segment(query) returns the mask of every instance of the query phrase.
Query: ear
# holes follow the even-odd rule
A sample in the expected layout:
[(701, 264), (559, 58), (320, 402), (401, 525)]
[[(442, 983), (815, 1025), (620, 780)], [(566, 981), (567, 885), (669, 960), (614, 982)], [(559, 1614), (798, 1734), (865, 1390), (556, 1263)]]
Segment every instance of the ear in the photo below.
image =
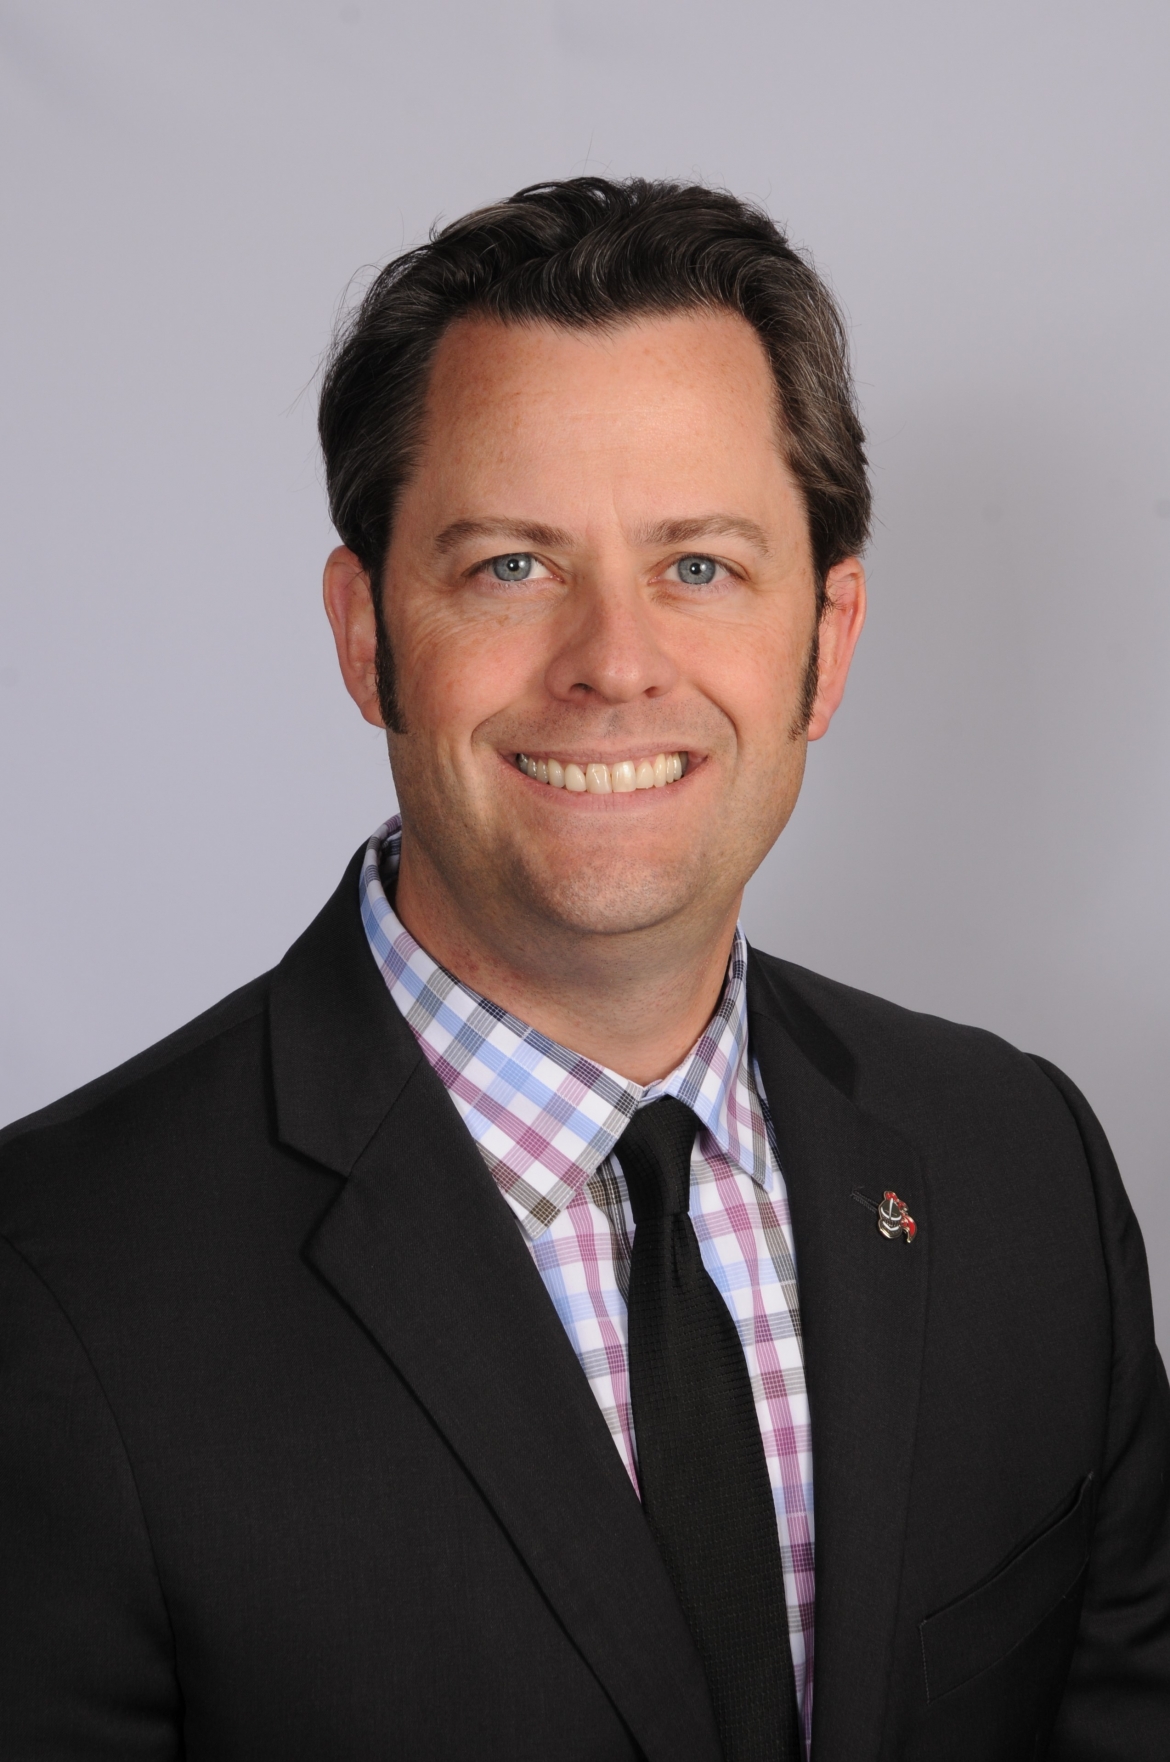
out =
[(332, 629), (339, 662), (346, 687), (365, 719), (376, 727), (384, 727), (379, 707), (376, 676), (376, 619), (369, 576), (355, 553), (341, 545), (331, 553), (325, 565), (323, 587), (325, 608)]
[(818, 687), (807, 731), (808, 740), (818, 740), (826, 733), (834, 714), (842, 701), (849, 669), (866, 614), (866, 584), (864, 570), (859, 558), (851, 557), (829, 569), (826, 579), (826, 598), (819, 629), (818, 662)]

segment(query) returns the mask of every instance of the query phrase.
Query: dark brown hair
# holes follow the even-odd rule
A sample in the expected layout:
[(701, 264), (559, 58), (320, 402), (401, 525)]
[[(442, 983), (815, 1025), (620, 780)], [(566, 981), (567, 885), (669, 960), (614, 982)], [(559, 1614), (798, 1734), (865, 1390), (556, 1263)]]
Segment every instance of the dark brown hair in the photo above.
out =
[(725, 192), (665, 181), (583, 177), (531, 186), (500, 203), (468, 214), (387, 265), (337, 332), (325, 369), (318, 421), (332, 518), (342, 540), (361, 560), (378, 592), (396, 504), (417, 456), (429, 370), (439, 340), (451, 322), (472, 312), (511, 322), (544, 321), (572, 328), (606, 327), (640, 316), (710, 308), (737, 312), (753, 326), (764, 345), (775, 379), (783, 450), (805, 500), (819, 593), (828, 570), (866, 543), (871, 507), (862, 432), (855, 405), (843, 320), (830, 290), (764, 211)]

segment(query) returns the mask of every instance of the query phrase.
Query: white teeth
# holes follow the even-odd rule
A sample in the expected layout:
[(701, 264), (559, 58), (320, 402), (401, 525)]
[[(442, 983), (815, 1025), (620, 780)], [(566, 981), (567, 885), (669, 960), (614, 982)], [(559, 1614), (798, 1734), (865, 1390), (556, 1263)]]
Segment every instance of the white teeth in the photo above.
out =
[(592, 762), (583, 767), (571, 762), (564, 764), (554, 759), (536, 760), (522, 754), (517, 755), (517, 765), (527, 776), (554, 788), (564, 788), (572, 793), (627, 793), (666, 785), (681, 779), (685, 772), (684, 755), (676, 753), (658, 753), (653, 759), (625, 760), (609, 765), (602, 762)]

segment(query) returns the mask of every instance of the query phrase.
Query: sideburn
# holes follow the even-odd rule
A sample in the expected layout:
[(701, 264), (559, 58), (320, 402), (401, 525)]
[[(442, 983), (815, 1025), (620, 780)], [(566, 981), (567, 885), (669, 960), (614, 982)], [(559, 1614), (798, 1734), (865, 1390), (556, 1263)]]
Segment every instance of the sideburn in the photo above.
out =
[(819, 637), (820, 621), (818, 616), (807, 655), (800, 703), (790, 731), (790, 738), (796, 739), (806, 732), (814, 709), (819, 682)]
[(376, 626), (375, 677), (379, 707), (384, 725), (389, 732), (403, 734), (407, 733), (398, 698), (396, 667), (383, 613), (380, 581), (372, 587)]

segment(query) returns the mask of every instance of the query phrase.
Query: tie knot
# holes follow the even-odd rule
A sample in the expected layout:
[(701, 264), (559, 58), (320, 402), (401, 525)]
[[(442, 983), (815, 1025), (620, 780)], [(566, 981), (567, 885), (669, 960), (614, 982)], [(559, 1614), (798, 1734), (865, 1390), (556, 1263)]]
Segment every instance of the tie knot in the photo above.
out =
[(689, 1204), (690, 1161), (698, 1120), (692, 1109), (674, 1097), (664, 1097), (637, 1109), (615, 1148), (628, 1189), (635, 1225), (657, 1217), (688, 1213)]

